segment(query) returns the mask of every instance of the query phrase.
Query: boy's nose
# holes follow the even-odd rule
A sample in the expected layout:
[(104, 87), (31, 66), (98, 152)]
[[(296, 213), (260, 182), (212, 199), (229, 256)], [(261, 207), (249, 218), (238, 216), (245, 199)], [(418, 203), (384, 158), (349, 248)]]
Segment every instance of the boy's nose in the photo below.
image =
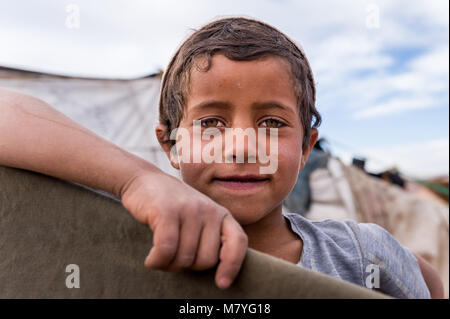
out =
[(252, 127), (247, 127), (244, 129), (240, 127), (233, 127), (229, 129), (231, 130), (226, 130), (225, 134), (224, 147), (224, 152), (225, 162), (228, 163), (236, 162), (237, 163), (242, 163), (246, 162), (251, 163), (256, 163), (257, 155), (257, 130)]

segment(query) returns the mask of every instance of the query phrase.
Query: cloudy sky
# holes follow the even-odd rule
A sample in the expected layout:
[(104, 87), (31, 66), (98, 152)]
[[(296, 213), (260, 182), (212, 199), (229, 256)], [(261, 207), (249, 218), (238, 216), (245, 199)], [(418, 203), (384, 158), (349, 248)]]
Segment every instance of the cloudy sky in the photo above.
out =
[(354, 155), (368, 157), (368, 169), (375, 171), (395, 165), (405, 174), (415, 177), (423, 177), (449, 173), (449, 2), (445, 0), (426, 1), (376, 0), (320, 0), (312, 1), (296, 0), (208, 1), (204, 0), (188, 1), (89, 0), (53, 1), (0, 0), (0, 65), (72, 75), (98, 77), (131, 78), (149, 74), (164, 69), (174, 51), (192, 30), (218, 17), (240, 15), (260, 19), (280, 29), (303, 47), (311, 63), (318, 89), (317, 106), (323, 117), (320, 134), (329, 140), (331, 150), (347, 162)]

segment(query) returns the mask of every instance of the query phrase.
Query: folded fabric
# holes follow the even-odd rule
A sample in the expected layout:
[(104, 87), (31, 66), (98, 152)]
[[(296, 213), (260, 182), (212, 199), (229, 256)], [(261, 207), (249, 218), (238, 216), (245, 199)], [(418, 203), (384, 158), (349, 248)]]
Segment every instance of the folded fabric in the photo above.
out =
[[(70, 183), (36, 173), (0, 166), (0, 298), (386, 298), (386, 296), (367, 289), (307, 270), (279, 259), (249, 249), (242, 270), (232, 287), (223, 291), (214, 285), (214, 269), (200, 272), (186, 271), (175, 273), (150, 270), (144, 267), (144, 260), (152, 245), (152, 232), (148, 227), (135, 221), (119, 202)], [(72, 280), (75, 274), (79, 275), (79, 281)], [(73, 287), (74, 282), (79, 283), (79, 288)]]

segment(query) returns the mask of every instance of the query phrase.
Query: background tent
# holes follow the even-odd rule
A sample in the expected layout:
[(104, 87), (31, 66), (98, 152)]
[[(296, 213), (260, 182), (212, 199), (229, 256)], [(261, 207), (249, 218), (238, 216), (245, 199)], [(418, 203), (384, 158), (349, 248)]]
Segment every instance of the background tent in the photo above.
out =
[(105, 79), (83, 78), (55, 75), (0, 67), (0, 87), (31, 95), (41, 99), (82, 125), (119, 146), (153, 163), (169, 174), (177, 175), (177, 171), (172, 168), (157, 141), (153, 130), (158, 121), (158, 101), (161, 79), (161, 73), (135, 79)]

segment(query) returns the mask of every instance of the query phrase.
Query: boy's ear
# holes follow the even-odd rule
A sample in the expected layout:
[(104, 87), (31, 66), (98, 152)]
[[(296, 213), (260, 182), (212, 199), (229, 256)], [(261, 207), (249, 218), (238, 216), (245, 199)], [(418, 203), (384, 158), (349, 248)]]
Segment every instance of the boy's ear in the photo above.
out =
[(164, 124), (159, 124), (155, 129), (156, 136), (160, 145), (163, 149), (171, 164), (175, 169), (179, 169), (179, 163), (178, 161), (174, 161), (171, 155), (171, 150), (173, 146), (173, 143), (171, 143), (168, 130), (167, 131), (167, 126), (163, 125)]
[(318, 130), (314, 128), (311, 129), (311, 134), (309, 142), (307, 149), (303, 152), (302, 151), (301, 163), (299, 171), (301, 171), (305, 166), (305, 165), (310, 153), (314, 146), (317, 141), (318, 137)]

